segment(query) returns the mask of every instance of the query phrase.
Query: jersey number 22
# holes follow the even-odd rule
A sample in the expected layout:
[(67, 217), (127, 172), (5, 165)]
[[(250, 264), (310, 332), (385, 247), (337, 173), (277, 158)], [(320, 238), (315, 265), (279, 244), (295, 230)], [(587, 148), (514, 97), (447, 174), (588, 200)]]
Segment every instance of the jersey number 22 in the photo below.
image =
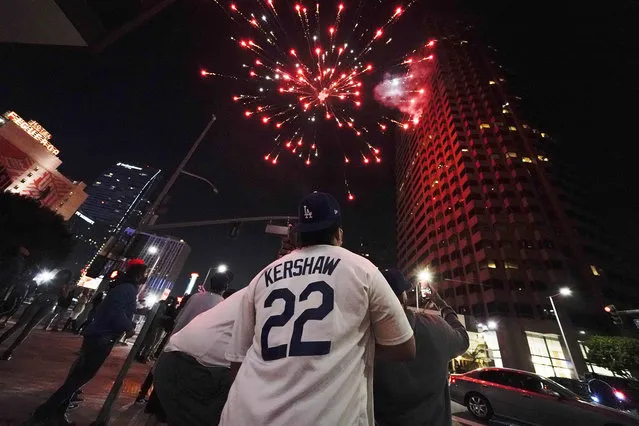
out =
[(331, 341), (302, 341), (303, 327), (308, 320), (322, 320), (334, 309), (334, 289), (324, 281), (316, 281), (309, 284), (301, 293), (299, 297), (300, 302), (307, 300), (311, 293), (318, 292), (322, 294), (322, 302), (319, 307), (306, 309), (294, 322), (293, 332), (290, 341), (290, 345), (284, 344), (272, 347), (268, 347), (268, 336), (271, 328), (284, 326), (293, 317), (295, 310), (295, 295), (287, 288), (274, 289), (266, 298), (264, 304), (265, 309), (272, 307), (274, 301), (280, 299), (284, 301), (284, 311), (280, 314), (269, 317), (264, 324), (261, 334), (261, 340), (262, 356), (265, 361), (277, 360), (289, 356), (304, 356), (325, 355), (330, 352)]

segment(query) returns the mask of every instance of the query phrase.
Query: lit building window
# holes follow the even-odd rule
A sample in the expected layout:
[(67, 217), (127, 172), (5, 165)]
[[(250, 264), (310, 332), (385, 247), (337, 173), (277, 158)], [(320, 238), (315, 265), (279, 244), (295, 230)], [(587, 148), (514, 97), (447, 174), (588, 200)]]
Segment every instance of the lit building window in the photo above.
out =
[(484, 129), (489, 129), (490, 127), (490, 125), (485, 123), (483, 123), (479, 126)]
[(518, 156), (517, 153), (513, 152), (507, 152), (506, 155), (506, 157), (515, 158)]
[(541, 137), (543, 138), (547, 137), (547, 134), (543, 132), (541, 132)]
[(524, 124), (521, 126), (525, 129), (528, 129), (530, 127), (526, 124)]
[(547, 162), (550, 160), (546, 157), (542, 155), (538, 155), (537, 157), (540, 161)]
[(491, 80), (489, 81), (489, 85), (494, 85), (497, 83), (495, 81)]
[(519, 267), (517, 263), (510, 261), (506, 261), (504, 264), (505, 269), (519, 269)]
[(508, 114), (510, 113), (507, 109), (503, 108), (505, 109), (502, 109), (502, 113), (504, 114)]
[(462, 148), (461, 152), (462, 151), (463, 152), (467, 152), (470, 151), (466, 148)]
[(563, 349), (560, 343), (558, 335), (537, 333), (526, 331), (526, 334), (532, 362), (537, 374), (548, 377), (572, 377), (571, 370)]
[(489, 261), (491, 260), (487, 261), (486, 266), (491, 269), (496, 269), (497, 267), (496, 262), (494, 261)]
[(522, 157), (522, 162), (527, 163), (532, 163), (532, 160), (528, 157)]
[(598, 269), (595, 265), (590, 265), (590, 267), (591, 271), (594, 276), (600, 276), (600, 273)]
[(512, 131), (517, 131), (517, 128), (514, 126), (509, 126), (509, 130)]

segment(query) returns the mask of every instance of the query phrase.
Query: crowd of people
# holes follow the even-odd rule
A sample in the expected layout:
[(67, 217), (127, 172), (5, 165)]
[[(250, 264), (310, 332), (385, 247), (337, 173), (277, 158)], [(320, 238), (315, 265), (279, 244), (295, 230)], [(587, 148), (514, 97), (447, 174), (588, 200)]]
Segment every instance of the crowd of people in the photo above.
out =
[[(143, 384), (136, 401), (170, 425), (278, 425), (301, 424), (332, 425), (451, 425), (451, 414), (448, 390), (448, 366), (451, 359), (467, 351), (469, 336), (453, 310), (432, 290), (431, 310), (415, 312), (406, 306), (406, 292), (412, 287), (398, 269), (381, 270), (366, 259), (341, 247), (344, 239), (339, 204), (331, 195), (315, 192), (301, 199), (294, 237), (285, 242), (277, 260), (265, 267), (245, 288), (230, 292), (231, 273), (215, 274), (202, 291), (179, 303), (172, 297), (160, 303), (135, 358), (142, 363), (157, 359)], [(83, 345), (64, 382), (34, 413), (27, 424), (72, 424), (67, 417), (68, 407), (76, 401), (83, 386), (92, 379), (122, 336), (131, 338), (135, 329), (134, 315), (140, 286), (146, 281), (147, 268), (141, 260), (133, 259), (102, 300), (90, 299), (90, 294), (80, 294), (63, 328), (83, 332)], [(70, 277), (62, 270), (45, 292), (36, 297), (15, 325), (0, 336), (0, 343), (23, 326), (23, 341), (32, 328), (58, 309)], [(48, 322), (54, 330), (62, 323), (54, 316)], [(85, 312), (87, 325), (81, 323), (81, 314)], [(8, 350), (12, 354), (15, 342)]]

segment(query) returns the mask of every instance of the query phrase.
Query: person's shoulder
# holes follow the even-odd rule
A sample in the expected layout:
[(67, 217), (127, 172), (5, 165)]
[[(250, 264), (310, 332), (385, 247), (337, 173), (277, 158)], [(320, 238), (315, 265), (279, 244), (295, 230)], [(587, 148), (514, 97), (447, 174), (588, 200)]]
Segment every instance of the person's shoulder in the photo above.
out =
[(411, 311), (416, 318), (417, 322), (427, 326), (447, 326), (446, 322), (441, 316), (439, 312), (434, 310), (428, 310), (420, 309), (419, 311), (411, 310)]

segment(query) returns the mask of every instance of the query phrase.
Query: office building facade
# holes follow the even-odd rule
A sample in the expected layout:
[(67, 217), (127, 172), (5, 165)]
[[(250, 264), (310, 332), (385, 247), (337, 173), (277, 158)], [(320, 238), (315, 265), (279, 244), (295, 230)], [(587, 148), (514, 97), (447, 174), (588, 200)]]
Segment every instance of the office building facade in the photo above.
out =
[[(106, 259), (97, 259), (97, 254), (111, 237), (115, 238), (123, 231), (128, 228), (136, 228), (139, 224), (151, 203), (150, 199), (155, 195), (160, 178), (160, 170), (149, 167), (142, 167), (125, 163), (117, 163), (101, 174), (88, 189), (88, 199), (81, 205), (77, 215), (71, 219), (71, 228), (76, 240), (76, 246), (67, 263), (71, 270), (83, 274), (88, 270), (92, 271), (92, 276), (100, 272)], [(92, 264), (97, 260), (98, 264)]]
[[(554, 155), (556, 144), (551, 137), (523, 121), (517, 114), (516, 97), (509, 94), (504, 76), (480, 43), (453, 30), (435, 26), (437, 30), (433, 62), (423, 87), (430, 98), (417, 126), (401, 135), (396, 154), (398, 263), (405, 273), (412, 277), (425, 267), (434, 274), (434, 281), (447, 301), (461, 314), (472, 316), (487, 329), (486, 323), (494, 325), (499, 348), (493, 348), (498, 365), (525, 369), (548, 375), (572, 375), (573, 365), (563, 344), (548, 297), (557, 294), (560, 287), (569, 286), (584, 300), (584, 312), (595, 312), (613, 300), (603, 291), (610, 286), (604, 263), (606, 246), (596, 238), (596, 225), (580, 207), (564, 176), (559, 180), (562, 157)], [(579, 370), (585, 369), (574, 328), (566, 326), (570, 351)]]
[(70, 219), (87, 197), (84, 183), (73, 181), (64, 176), (57, 170), (62, 162), (58, 156), (60, 152), (51, 142), (52, 136), (39, 124), (33, 120), (27, 122), (13, 111), (9, 111), (0, 117), (0, 190), (24, 195), (39, 200), (42, 205), (61, 215), (66, 220)]
[(127, 259), (138, 258), (143, 259), (148, 268), (148, 279), (140, 293), (151, 299), (158, 300), (168, 296), (180, 274), (191, 250), (189, 245), (182, 239), (169, 236), (163, 236), (129, 230), (132, 234), (124, 254)]
[(144, 167), (123, 163), (117, 163), (101, 174), (87, 190), (89, 196), (80, 208), (81, 212), (92, 220), (99, 222), (107, 226), (109, 234), (114, 234), (127, 227), (136, 228), (150, 204), (150, 199), (153, 195), (159, 182), (160, 170), (149, 167)]

